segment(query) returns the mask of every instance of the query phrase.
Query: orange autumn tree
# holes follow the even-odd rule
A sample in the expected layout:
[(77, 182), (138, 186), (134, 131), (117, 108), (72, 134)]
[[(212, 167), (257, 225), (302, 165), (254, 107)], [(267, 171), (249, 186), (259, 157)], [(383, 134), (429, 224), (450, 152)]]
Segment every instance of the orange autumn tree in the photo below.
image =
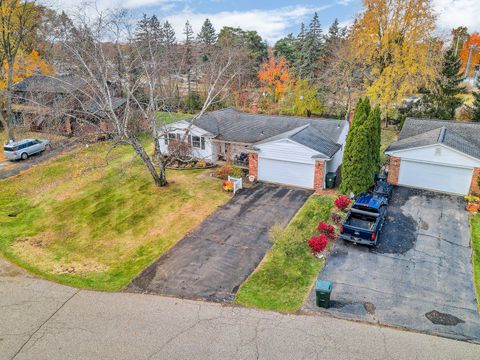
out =
[(264, 91), (272, 96), (274, 102), (278, 102), (278, 101), (288, 89), (291, 79), (287, 62), (283, 57), (277, 59), (273, 56), (271, 56), (268, 61), (261, 64), (258, 74), (259, 79)]
[[(471, 61), (469, 69), (469, 74), (467, 75), (472, 75), (476, 65), (480, 64), (480, 33), (472, 33), (465, 42), (460, 52), (460, 56), (462, 64), (463, 71), (465, 72), (470, 52), (472, 51)], [(472, 46), (476, 46), (478, 48), (470, 50)]]
[[(36, 74), (53, 75), (53, 71), (51, 66), (46, 63), (40, 56), (36, 50), (32, 50), (31, 52), (26, 54), (22, 51), (17, 54), (13, 68), (13, 83), (16, 83), (28, 77)], [(0, 79), (0, 90), (6, 89), (8, 78), (7, 80), (8, 68), (8, 62), (4, 60), (4, 77)]]

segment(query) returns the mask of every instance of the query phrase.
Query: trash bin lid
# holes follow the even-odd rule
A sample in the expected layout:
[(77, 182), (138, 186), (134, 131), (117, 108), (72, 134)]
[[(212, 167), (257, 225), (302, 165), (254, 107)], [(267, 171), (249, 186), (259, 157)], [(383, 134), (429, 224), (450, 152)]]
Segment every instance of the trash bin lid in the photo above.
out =
[(333, 284), (331, 281), (323, 280), (318, 280), (316, 281), (315, 290), (326, 291), (326, 292), (331, 291)]

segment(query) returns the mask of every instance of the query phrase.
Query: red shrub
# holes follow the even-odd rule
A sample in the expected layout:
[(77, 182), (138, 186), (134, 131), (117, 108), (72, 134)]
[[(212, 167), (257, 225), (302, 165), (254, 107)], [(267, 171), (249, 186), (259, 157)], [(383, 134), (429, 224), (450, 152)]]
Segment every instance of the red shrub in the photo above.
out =
[(326, 235), (318, 235), (320, 236), (315, 236), (311, 238), (308, 242), (308, 244), (312, 252), (316, 254), (317, 253), (322, 252), (325, 248), (328, 242), (328, 239)]
[(337, 199), (335, 201), (335, 206), (339, 209), (343, 211), (348, 207), (351, 202), (351, 199), (343, 195), (339, 195)]
[(336, 234), (334, 226), (329, 224), (325, 222), (320, 222), (318, 226), (317, 225), (317, 230), (321, 233), (319, 234), (325, 235), (331, 240), (332, 240), (336, 238)]

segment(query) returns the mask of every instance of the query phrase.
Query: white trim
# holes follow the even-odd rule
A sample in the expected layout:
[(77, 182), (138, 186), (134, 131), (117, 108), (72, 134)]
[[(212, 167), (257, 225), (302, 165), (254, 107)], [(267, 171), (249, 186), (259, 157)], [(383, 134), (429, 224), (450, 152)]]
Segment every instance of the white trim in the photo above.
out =
[(442, 166), (458, 168), (469, 169), (473, 169), (476, 167), (474, 166), (467, 166), (454, 164), (438, 162), (422, 160), (407, 158), (408, 157), (403, 157), (402, 159), (401, 157), (400, 167), (400, 169), (402, 165), (401, 165), (403, 160), (413, 162), (430, 164), (434, 165), (438, 165)]
[[(386, 151), (385, 154), (391, 156), (396, 156), (396, 154), (406, 152), (413, 150), (428, 148), (439, 146), (441, 146), (459, 154), (474, 160), (475, 161), (477, 161), (480, 165), (480, 159), (472, 156), (453, 148), (442, 143), (436, 143), (434, 144), (427, 145), (423, 146), (413, 147), (410, 148), (391, 151)], [(400, 157), (402, 156), (397, 156)]]

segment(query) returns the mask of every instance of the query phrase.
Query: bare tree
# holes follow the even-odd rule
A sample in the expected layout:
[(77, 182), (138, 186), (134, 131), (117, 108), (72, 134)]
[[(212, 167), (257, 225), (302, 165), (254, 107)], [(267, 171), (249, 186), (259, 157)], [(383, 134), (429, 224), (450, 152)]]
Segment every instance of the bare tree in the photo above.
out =
[[(145, 40), (140, 44), (135, 38), (130, 19), (125, 11), (105, 14), (100, 14), (93, 19), (78, 15), (65, 31), (65, 39), (61, 41), (62, 56), (67, 56), (66, 62), (70, 63), (70, 71), (82, 80), (82, 85), (76, 94), (75, 99), (81, 110), (67, 113), (77, 121), (87, 122), (93, 126), (98, 126), (97, 118), (99, 110), (110, 126), (99, 129), (113, 139), (113, 144), (129, 144), (148, 170), (156, 186), (163, 186), (167, 185), (166, 168), (176, 154), (161, 154), (157, 145), (155, 155), (150, 155), (136, 135), (135, 129), (141, 127), (147, 130), (155, 144), (168, 135), (169, 127), (159, 122), (158, 112), (168, 110), (169, 100), (162, 89), (171, 76), (177, 74), (182, 65), (161, 61), (167, 56), (166, 49), (153, 38)], [(204, 98), (202, 109), (191, 122), (191, 127), (196, 119), (227, 94), (228, 86), (241, 70), (241, 60), (235, 48), (222, 47), (217, 49), (208, 62), (202, 63), (197, 72), (201, 75)], [(120, 112), (117, 107), (119, 100), (123, 104)], [(79, 116), (83, 111), (86, 116)], [(166, 69), (167, 64), (172, 68)], [(96, 111), (92, 112), (92, 106)]]

